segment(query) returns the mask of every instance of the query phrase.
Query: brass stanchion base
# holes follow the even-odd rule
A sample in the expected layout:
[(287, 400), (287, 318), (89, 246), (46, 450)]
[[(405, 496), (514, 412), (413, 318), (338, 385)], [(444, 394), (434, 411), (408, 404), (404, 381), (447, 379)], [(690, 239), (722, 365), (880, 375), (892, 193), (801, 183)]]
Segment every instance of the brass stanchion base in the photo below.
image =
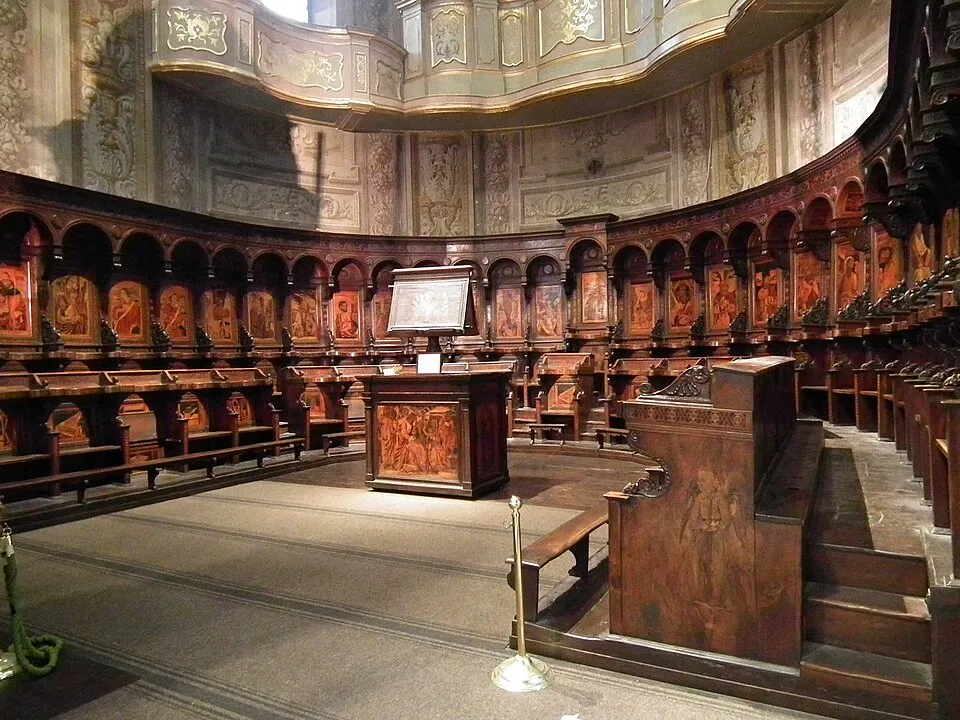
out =
[(517, 693), (535, 691), (546, 688), (550, 683), (552, 679), (550, 668), (542, 661), (528, 655), (522, 656), (518, 654), (504, 661), (493, 670), (491, 677), (492, 681), (499, 687), (509, 692)]
[(22, 671), (22, 669), (17, 662), (15, 654), (11, 652), (7, 653), (0, 652), (0, 681), (17, 674)]

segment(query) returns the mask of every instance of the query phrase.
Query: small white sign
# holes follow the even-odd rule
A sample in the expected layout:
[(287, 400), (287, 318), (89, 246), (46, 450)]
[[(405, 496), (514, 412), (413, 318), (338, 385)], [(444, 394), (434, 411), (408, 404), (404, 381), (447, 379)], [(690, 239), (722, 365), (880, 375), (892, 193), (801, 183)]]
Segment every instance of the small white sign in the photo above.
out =
[(417, 357), (417, 374), (439, 374), (441, 371), (441, 353), (420, 353)]

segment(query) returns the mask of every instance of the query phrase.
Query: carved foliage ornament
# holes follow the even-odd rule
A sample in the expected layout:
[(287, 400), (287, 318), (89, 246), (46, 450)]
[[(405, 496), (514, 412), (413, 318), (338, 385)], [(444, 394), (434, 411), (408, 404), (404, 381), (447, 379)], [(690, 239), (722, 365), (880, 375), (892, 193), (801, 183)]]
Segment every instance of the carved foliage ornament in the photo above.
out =
[(168, 28), (167, 47), (174, 51), (184, 49), (209, 52), (218, 56), (223, 55), (228, 51), (225, 39), (227, 17), (222, 13), (189, 8), (171, 7), (167, 10)]
[(24, 107), (30, 95), (24, 76), (27, 46), (27, 21), (26, 12), (27, 0), (10, 0), (0, 5), (0, 43), (6, 48), (0, 55), (0, 150), (0, 168), (16, 171), (21, 170), (21, 154), (27, 135), (24, 122)]
[(435, 12), (431, 17), (432, 68), (442, 63), (458, 62), (466, 65), (465, 19), (464, 14), (460, 9), (450, 8)]
[(277, 42), (258, 32), (259, 50), (258, 67), (265, 73), (279, 78), (299, 87), (316, 87), (330, 91), (339, 91), (343, 89), (343, 54), (335, 52), (327, 54), (316, 51), (298, 51), (281, 42)]
[(624, 487), (622, 493), (629, 495), (650, 498), (656, 498), (665, 495), (670, 488), (671, 484), (670, 472), (662, 460), (642, 449), (642, 433), (636, 429), (631, 429), (628, 434), (626, 440), (629, 447), (636, 454), (642, 454), (658, 463), (659, 467), (648, 467), (640, 478)]
[(555, 0), (539, 9), (540, 51), (541, 57), (545, 56), (561, 43), (569, 45), (579, 38), (595, 41), (604, 41), (603, 14), (604, 10), (602, 0)]
[(653, 397), (668, 397), (676, 399), (710, 400), (710, 391), (711, 379), (709, 369), (700, 365), (696, 365), (686, 370), (672, 383), (664, 389), (654, 392), (643, 392), (644, 388), (641, 388), (641, 394)]

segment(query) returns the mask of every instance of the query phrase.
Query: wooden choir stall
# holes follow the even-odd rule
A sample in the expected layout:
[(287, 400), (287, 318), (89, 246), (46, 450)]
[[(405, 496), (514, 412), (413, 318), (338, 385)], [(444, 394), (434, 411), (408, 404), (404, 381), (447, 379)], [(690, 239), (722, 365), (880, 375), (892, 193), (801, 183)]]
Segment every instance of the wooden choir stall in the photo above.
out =
[(461, 334), (475, 325), (471, 282), (472, 268), (465, 266), (449, 268), (434, 267), (394, 270), (394, 289), (387, 332), (400, 337), (428, 336), (428, 351), (418, 358), (417, 374), (370, 375), (362, 378), (366, 423), (366, 484), (371, 488), (475, 498), (508, 482), (506, 443), (508, 428), (507, 401), (509, 376), (507, 371), (441, 372), (439, 336)]

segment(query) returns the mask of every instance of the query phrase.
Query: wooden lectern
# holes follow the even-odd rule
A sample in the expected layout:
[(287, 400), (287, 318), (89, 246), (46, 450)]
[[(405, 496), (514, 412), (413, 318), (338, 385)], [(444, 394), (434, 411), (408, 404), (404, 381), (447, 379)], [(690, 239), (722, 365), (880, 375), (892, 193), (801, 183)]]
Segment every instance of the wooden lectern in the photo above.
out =
[(461, 497), (475, 498), (506, 483), (509, 479), (506, 454), (507, 416), (505, 410), (508, 376), (504, 371), (418, 375), (382, 375), (363, 378), (366, 420), (367, 465), (366, 485), (373, 488)]

